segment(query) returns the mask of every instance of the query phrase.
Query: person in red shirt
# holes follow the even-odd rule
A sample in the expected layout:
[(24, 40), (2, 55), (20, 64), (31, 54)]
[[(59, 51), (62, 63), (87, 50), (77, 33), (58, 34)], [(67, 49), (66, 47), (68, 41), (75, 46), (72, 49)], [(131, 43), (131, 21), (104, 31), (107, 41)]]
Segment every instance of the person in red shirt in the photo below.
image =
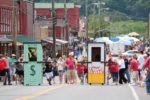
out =
[(3, 71), (5, 69), (6, 65), (7, 65), (5, 60), (1, 58), (4, 56), (1, 54), (0, 55), (0, 71)]
[(83, 62), (81, 62), (77, 64), (77, 73), (79, 78), (81, 82), (81, 84), (84, 84), (84, 70), (86, 66), (85, 66)]
[(118, 77), (119, 67), (116, 59), (112, 60), (110, 60), (112, 61), (107, 64), (109, 71), (110, 72), (113, 79), (113, 82), (117, 84), (118, 84)]
[[(5, 77), (1, 77), (1, 76), (5, 76), (5, 72), (6, 62), (2, 57), (4, 56), (1, 54), (0, 55), (0, 77), (1, 79)], [(5, 79), (3, 79), (3, 80), (4, 80)]]
[(4, 76), (5, 74), (5, 70), (4, 70), (6, 66), (7, 65), (5, 60), (2, 58), (3, 56), (4, 55), (0, 54), (0, 76)]
[(69, 56), (66, 61), (67, 70), (68, 78), (68, 83), (72, 84), (75, 83), (76, 76), (74, 75), (76, 75), (75, 72), (76, 62), (74, 58), (73, 57), (73, 52), (72, 52), (68, 54), (70, 55)]
[(130, 63), (130, 68), (131, 74), (133, 81), (132, 85), (136, 85), (138, 80), (138, 65), (137, 56), (135, 55), (133, 55), (131, 60)]
[(147, 95), (150, 95), (150, 57), (148, 53), (148, 55), (149, 57), (146, 59), (143, 65), (144, 66), (142, 67), (147, 69), (147, 75), (145, 80), (146, 86), (146, 91)]

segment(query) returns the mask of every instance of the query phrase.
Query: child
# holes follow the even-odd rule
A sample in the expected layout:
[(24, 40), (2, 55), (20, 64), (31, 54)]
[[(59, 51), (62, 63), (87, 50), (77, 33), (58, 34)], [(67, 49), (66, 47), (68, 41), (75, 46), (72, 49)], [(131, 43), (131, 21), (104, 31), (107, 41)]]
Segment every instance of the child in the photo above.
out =
[(50, 86), (51, 84), (52, 86), (51, 81), (53, 77), (53, 65), (52, 67), (51, 62), (49, 62), (45, 64), (46, 68), (45, 69), (45, 75)]
[(84, 66), (83, 62), (79, 63), (77, 65), (77, 73), (79, 78), (81, 82), (81, 84), (84, 84), (84, 72), (85, 64)]

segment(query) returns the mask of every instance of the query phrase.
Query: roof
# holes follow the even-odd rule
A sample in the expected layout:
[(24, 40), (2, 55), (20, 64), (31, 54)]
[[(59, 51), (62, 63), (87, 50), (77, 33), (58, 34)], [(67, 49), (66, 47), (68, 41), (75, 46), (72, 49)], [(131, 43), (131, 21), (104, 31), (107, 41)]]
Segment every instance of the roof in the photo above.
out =
[(0, 43), (11, 43), (12, 41), (12, 39), (9, 39), (5, 37), (0, 37)]
[(108, 33), (106, 32), (111, 33), (114, 31), (107, 29), (104, 29), (96, 31), (99, 32), (105, 32)]
[[(67, 43), (69, 42), (64, 40), (58, 39), (56, 39), (56, 45), (68, 44)], [(53, 38), (52, 37), (48, 37), (44, 39), (41, 40), (48, 43), (53, 44)]]
[[(52, 8), (52, 3), (35, 3), (35, 8)], [(55, 8), (64, 8), (64, 3), (55, 3)], [(74, 8), (74, 3), (66, 3), (66, 8)]]
[[(17, 35), (16, 40), (18, 40), (16, 41), (21, 43), (26, 42), (34, 42), (36, 41), (32, 39), (23, 35)], [(6, 38), (11, 39), (13, 39), (13, 35), (6, 35)]]

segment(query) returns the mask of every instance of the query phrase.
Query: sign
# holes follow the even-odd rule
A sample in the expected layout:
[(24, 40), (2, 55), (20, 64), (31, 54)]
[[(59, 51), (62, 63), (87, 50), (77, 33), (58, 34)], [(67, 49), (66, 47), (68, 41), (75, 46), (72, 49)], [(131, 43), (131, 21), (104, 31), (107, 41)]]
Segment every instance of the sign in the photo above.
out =
[(88, 46), (88, 62), (91, 62), (89, 63), (88, 64), (88, 83), (91, 84), (104, 84), (105, 82), (105, 62), (104, 64), (105, 60), (105, 44), (103, 43), (89, 43)]
[(43, 80), (43, 73), (42, 68), (43, 70), (42, 66), (42, 63), (37, 63), (43, 61), (43, 52), (42, 48), (41, 43), (35, 42), (28, 42), (30, 43), (26, 42), (28, 43), (24, 43), (24, 63), (25, 61), (24, 66), (24, 84), (27, 85), (38, 85), (42, 84)]
[(125, 52), (125, 45), (122, 43), (112, 43), (114, 44), (110, 44), (109, 49), (110, 47), (110, 52), (114, 55), (119, 55), (117, 54)]

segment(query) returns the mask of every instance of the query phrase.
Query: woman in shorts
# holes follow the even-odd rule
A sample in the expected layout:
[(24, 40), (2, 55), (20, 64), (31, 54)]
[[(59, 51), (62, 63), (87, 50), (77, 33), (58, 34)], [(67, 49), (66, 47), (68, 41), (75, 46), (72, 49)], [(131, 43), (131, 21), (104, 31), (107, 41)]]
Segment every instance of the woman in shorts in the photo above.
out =
[(60, 57), (57, 62), (58, 70), (59, 78), (60, 84), (62, 84), (63, 78), (63, 70), (65, 62), (62, 57)]

